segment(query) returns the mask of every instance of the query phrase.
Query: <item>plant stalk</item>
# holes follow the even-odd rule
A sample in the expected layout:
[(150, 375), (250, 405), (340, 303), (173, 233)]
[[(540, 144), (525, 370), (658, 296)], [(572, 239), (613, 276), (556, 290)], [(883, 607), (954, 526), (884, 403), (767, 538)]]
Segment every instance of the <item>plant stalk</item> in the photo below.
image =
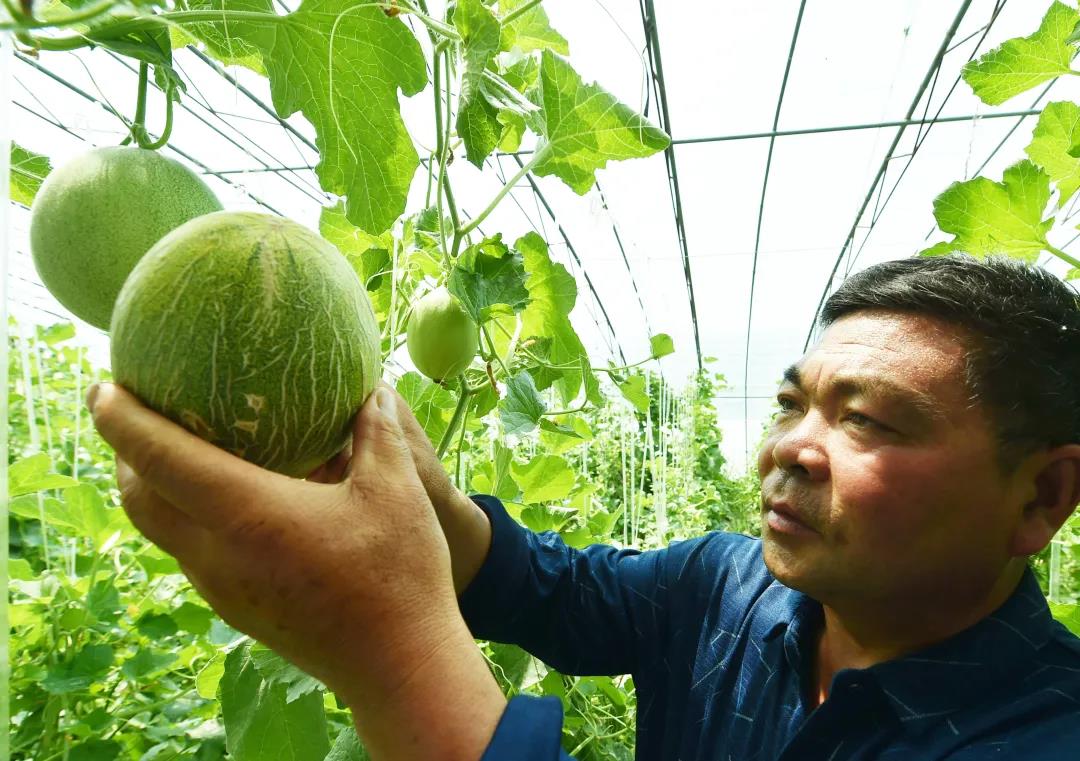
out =
[(141, 147), (151, 150), (158, 150), (166, 145), (171, 135), (173, 120), (173, 100), (170, 93), (166, 92), (166, 121), (162, 132), (158, 139)]
[(145, 122), (149, 64), (142, 60), (139, 68), (138, 91), (136, 110), (134, 120), (130, 126), (132, 138), (140, 148), (148, 142), (146, 137)]
[(460, 393), (457, 405), (447, 428), (440, 442), (436, 451), (437, 457), (441, 460), (452, 441), (458, 425), (462, 423), (467, 411), (469, 399), (472, 393), (472, 389), (468, 386), (464, 374), (459, 377), (460, 387)]
[(511, 23), (540, 4), (544, 0), (531, 0), (508, 14), (500, 20), (501, 25), (505, 26)]
[(1046, 249), (1075, 268), (1080, 268), (1080, 261), (1060, 249), (1049, 245)]
[(4, 25), (13, 29), (24, 30), (47, 28), (62, 28), (91, 20), (111, 9), (117, 4), (115, 0), (103, 0), (80, 11), (62, 18), (47, 20), (32, 19), (22, 14), (10, 0), (4, 0), (4, 5), (10, 15), (15, 19), (20, 19)]
[(459, 230), (462, 235), (466, 235), (477, 227), (498, 205), (507, 194), (537, 165), (548, 158), (550, 151), (550, 143), (539, 148), (528, 163), (524, 164), (516, 175), (509, 180), (484, 210), (467, 225)]

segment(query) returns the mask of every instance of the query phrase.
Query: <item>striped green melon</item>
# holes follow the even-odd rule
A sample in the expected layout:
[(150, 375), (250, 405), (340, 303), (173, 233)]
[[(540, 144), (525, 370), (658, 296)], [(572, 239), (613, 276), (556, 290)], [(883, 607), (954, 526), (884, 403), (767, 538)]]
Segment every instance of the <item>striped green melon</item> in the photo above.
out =
[(218, 446), (263, 467), (301, 478), (341, 450), (349, 438), (351, 421), (381, 376), (379, 331), (370, 301), (355, 272), (337, 249), (309, 229), (283, 218), (251, 212), (217, 212), (191, 220), (160, 240), (135, 267), (119, 293), (111, 325), (111, 353), (113, 378), (152, 408)]
[(33, 201), (30, 229), (31, 255), (41, 280), (54, 297), (77, 317), (101, 329), (108, 329), (112, 309), (123, 282), (139, 260), (162, 236), (194, 217), (223, 209), (221, 204), (204, 181), (180, 163), (151, 150), (129, 147), (107, 147), (88, 151), (49, 174)]
[(444, 286), (426, 294), (414, 303), (407, 329), (407, 348), (411, 359), (421, 373), (436, 381), (451, 379), (461, 374), (471, 363), (477, 353), (478, 343), (478, 329), (475, 323)]

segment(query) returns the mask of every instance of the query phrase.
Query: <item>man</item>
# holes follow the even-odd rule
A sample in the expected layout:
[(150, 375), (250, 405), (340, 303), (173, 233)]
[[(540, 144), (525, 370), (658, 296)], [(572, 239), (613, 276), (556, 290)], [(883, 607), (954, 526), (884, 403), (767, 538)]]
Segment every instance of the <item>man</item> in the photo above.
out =
[(303, 481), (268, 473), (216, 449), (157, 416), (114, 385), (95, 388), (88, 399), (99, 431), (116, 449), (125, 508), (138, 528), (178, 560), (192, 582), (224, 619), (324, 681), (352, 707), (359, 734), (375, 759), (559, 759), (560, 703), (551, 698), (516, 697), (507, 704), (473, 644), (472, 636), (519, 644), (557, 669), (572, 674), (634, 674), (638, 700), (637, 755), (643, 759), (1061, 759), (1080, 756), (1080, 641), (1054, 621), (1025, 559), (1044, 548), (1080, 501), (1080, 306), (1076, 292), (1046, 272), (1006, 259), (951, 256), (883, 263), (851, 277), (824, 305), (820, 341), (786, 373), (778, 394), (779, 410), (758, 457), (763, 497), (763, 539), (717, 532), (645, 554), (598, 545), (577, 552), (551, 533), (538, 535), (521, 528), (493, 497), (466, 498), (454, 489), (401, 398), (381, 387), (358, 415), (352, 451)]

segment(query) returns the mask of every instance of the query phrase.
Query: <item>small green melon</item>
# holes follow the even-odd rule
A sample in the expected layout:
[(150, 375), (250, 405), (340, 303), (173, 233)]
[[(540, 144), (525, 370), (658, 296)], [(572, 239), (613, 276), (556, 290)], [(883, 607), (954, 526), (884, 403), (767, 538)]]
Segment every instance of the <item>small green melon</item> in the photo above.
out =
[(380, 334), (371, 303), (356, 273), (336, 248), (303, 225), (271, 215), (249, 212), (218, 212), (192, 219), (164, 237), (140, 260), (121, 289), (111, 323), (112, 370), (115, 380), (156, 410), (214, 444), (267, 469), (297, 477), (305, 476), (344, 448), (351, 431), (351, 421), (381, 377)]
[(222, 205), (202, 179), (180, 163), (151, 150), (129, 147), (108, 147), (91, 150), (50, 173), (42, 185), (32, 205), (30, 229), (31, 254), (40, 279), (57, 300), (77, 317), (103, 330), (108, 328), (115, 300), (124, 281), (140, 258), (164, 235), (192, 218), (222, 209)]
[(478, 346), (478, 330), (476, 324), (444, 286), (428, 293), (416, 301), (407, 328), (407, 346), (410, 357), (419, 371), (431, 379), (438, 381), (454, 378), (468, 367), (476, 355)]

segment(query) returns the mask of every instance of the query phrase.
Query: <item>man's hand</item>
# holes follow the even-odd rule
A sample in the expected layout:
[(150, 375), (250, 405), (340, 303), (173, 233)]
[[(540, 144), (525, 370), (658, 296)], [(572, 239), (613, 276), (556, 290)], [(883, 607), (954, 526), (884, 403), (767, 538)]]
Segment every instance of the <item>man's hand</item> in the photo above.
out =
[[(418, 473), (398, 419), (394, 394), (379, 388), (360, 411), (353, 429), (354, 446), (337, 483), (295, 479), (266, 471), (211, 445), (150, 410), (117, 385), (103, 384), (87, 396), (96, 428), (117, 452), (117, 475), (125, 510), (137, 528), (176, 559), (195, 587), (227, 623), (257, 639), (332, 688), (353, 707), (359, 731), (375, 758), (479, 758), (506, 704), (457, 610), (447, 543)], [(459, 695), (468, 693), (475, 704), (463, 706)]]
[[(380, 383), (380, 387), (395, 397), (399, 423), (409, 447), (418, 475), (433, 506), (449, 545), (451, 555), (454, 589), (459, 596), (475, 576), (487, 555), (491, 540), (490, 522), (482, 510), (452, 484), (429, 439), (402, 396), (386, 383)], [(323, 483), (337, 483), (343, 479), (352, 454), (351, 443), (338, 455), (309, 475), (307, 479)]]

